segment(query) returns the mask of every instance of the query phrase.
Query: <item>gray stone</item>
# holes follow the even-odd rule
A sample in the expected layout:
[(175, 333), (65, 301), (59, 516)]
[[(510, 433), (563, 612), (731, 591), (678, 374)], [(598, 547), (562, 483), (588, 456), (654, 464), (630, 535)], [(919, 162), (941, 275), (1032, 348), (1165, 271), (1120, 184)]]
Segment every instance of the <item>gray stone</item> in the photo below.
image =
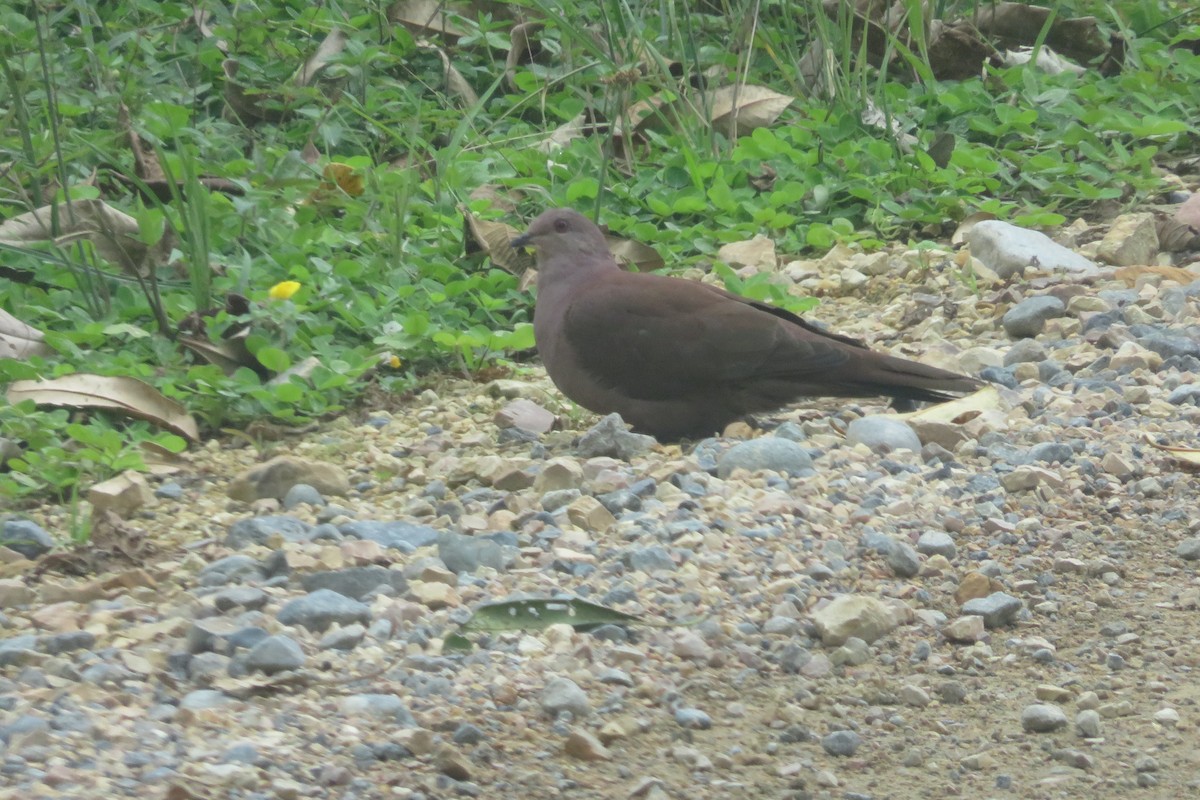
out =
[(216, 560), (200, 570), (198, 577), (204, 585), (218, 585), (247, 578), (254, 579), (261, 579), (265, 576), (258, 562), (252, 557), (242, 554), (235, 554)]
[(40, 649), (45, 653), (53, 655), (81, 650), (91, 650), (96, 644), (96, 636), (89, 631), (81, 630), (79, 631), (70, 631), (46, 636), (39, 641)]
[(1063, 301), (1054, 296), (1044, 295), (1025, 299), (1010, 308), (1002, 317), (1002, 326), (1011, 338), (1017, 339), (1034, 337), (1041, 333), (1047, 320), (1063, 316), (1067, 310)]
[(1022, 710), (1020, 720), (1024, 731), (1040, 733), (1056, 731), (1068, 725), (1068, 719), (1065, 713), (1059, 706), (1051, 704), (1032, 704)]
[(1059, 442), (1043, 442), (1030, 447), (1027, 453), (1027, 459), (1031, 462), (1052, 463), (1056, 462), (1066, 464), (1074, 459), (1075, 454), (1070, 445)]
[(225, 612), (239, 608), (250, 610), (256, 610), (265, 606), (270, 599), (266, 592), (255, 587), (238, 586), (220, 591), (212, 597), (214, 606), (218, 611)]
[(904, 449), (919, 452), (921, 448), (920, 440), (913, 428), (901, 419), (890, 415), (873, 415), (857, 419), (850, 423), (846, 431), (847, 441), (851, 444), (863, 444), (873, 452), (882, 454)]
[(1186, 404), (1195, 405), (1200, 405), (1200, 384), (1191, 383), (1181, 385), (1174, 389), (1169, 393), (1167, 398), (1168, 402), (1177, 405), (1182, 405)]
[(399, 593), (405, 592), (408, 584), (400, 571), (391, 570), (381, 565), (368, 565), (311, 573), (303, 577), (301, 583), (305, 591), (312, 592), (321, 589), (326, 589), (356, 600), (361, 600), (379, 586), (387, 586)]
[(269, 675), (284, 671), (298, 669), (305, 663), (306, 658), (300, 645), (289, 637), (282, 635), (273, 635), (263, 640), (253, 647), (244, 657), (244, 665), (251, 671), (259, 671)]
[(712, 719), (707, 713), (699, 709), (691, 707), (681, 706), (674, 710), (674, 718), (677, 725), (686, 729), (693, 730), (709, 730), (712, 726)]
[(917, 575), (920, 571), (921, 561), (918, 553), (909, 542), (899, 539), (893, 539), (890, 547), (884, 552), (884, 559), (895, 575), (902, 578), (909, 578)]
[(447, 531), (439, 534), (437, 540), (438, 556), (447, 569), (455, 573), (474, 573), (480, 566), (488, 567), (502, 572), (506, 570), (509, 560), (502, 545), (491, 539), (481, 536), (469, 536)]
[(541, 706), (543, 711), (552, 718), (556, 718), (563, 712), (569, 712), (577, 719), (585, 717), (592, 712), (586, 692), (570, 679), (556, 676), (547, 681), (541, 695)]
[(1155, 330), (1139, 336), (1137, 340), (1140, 345), (1158, 354), (1164, 358), (1170, 358), (1174, 356), (1185, 356), (1200, 357), (1200, 342), (1187, 336)]
[(179, 707), (183, 710), (203, 710), (217, 708), (229, 705), (237, 701), (218, 690), (206, 689), (199, 689), (189, 693), (181, 699)]
[(324, 650), (330, 649), (346, 651), (353, 650), (364, 638), (366, 631), (362, 625), (354, 624), (333, 630), (323, 636), (318, 644), (318, 648)]
[(986, 627), (990, 629), (1003, 626), (1012, 622), (1023, 607), (1022, 600), (1002, 592), (995, 592), (985, 597), (968, 600), (962, 607), (962, 611), (965, 615), (978, 616), (982, 617)]
[(397, 549), (405, 553), (412, 553), (418, 548), (432, 545), (438, 540), (438, 532), (431, 527), (402, 521), (384, 521), (362, 520), (347, 523), (339, 527), (339, 531), (344, 535), (366, 540), (374, 541), (386, 547)]
[(187, 669), (188, 677), (196, 684), (202, 686), (208, 686), (215, 680), (227, 674), (231, 660), (229, 656), (213, 652), (204, 652), (193, 655), (187, 662)]
[(985, 220), (974, 225), (966, 236), (972, 255), (994, 271), (1003, 279), (1022, 274), (1027, 267), (1034, 267), (1041, 271), (1052, 272), (1071, 272), (1085, 274), (1094, 274), (1099, 270), (1094, 262), (1055, 242), (1044, 234), (997, 220)]
[(654, 546), (634, 549), (627, 553), (624, 559), (631, 570), (646, 572), (663, 571), (673, 571), (678, 568), (666, 547)]
[(277, 615), (278, 622), (285, 625), (299, 625), (315, 632), (323, 632), (333, 624), (348, 625), (354, 623), (366, 624), (370, 619), (370, 610), (365, 604), (328, 589), (319, 589), (307, 595), (291, 600), (282, 607)]
[(1032, 339), (1026, 339), (1014, 343), (1004, 355), (1004, 366), (1008, 367), (1021, 363), (1038, 363), (1046, 359), (1046, 352), (1044, 347), (1038, 342)]
[(765, 436), (736, 444), (719, 457), (717, 463), (717, 475), (724, 480), (729, 477), (735, 469), (744, 469), (751, 472), (771, 470), (795, 477), (810, 473), (812, 469), (812, 461), (806, 449), (794, 441), (773, 436)]
[(1192, 561), (1200, 560), (1200, 537), (1189, 537), (1178, 544), (1175, 549), (1176, 555), (1185, 560)]
[(315, 487), (305, 483), (299, 483), (292, 486), (286, 493), (282, 501), (282, 505), (284, 509), (290, 510), (302, 504), (306, 504), (316, 507), (325, 505), (326, 501)]
[(945, 532), (937, 531), (926, 531), (921, 534), (916, 545), (917, 551), (927, 556), (940, 555), (950, 560), (955, 558), (957, 550), (954, 538)]
[(575, 448), (575, 454), (582, 458), (609, 457), (627, 461), (649, 450), (656, 443), (653, 437), (631, 432), (619, 414), (613, 413), (604, 417), (581, 437)]
[(167, 482), (158, 487), (154, 492), (154, 496), (160, 499), (174, 500), (178, 500), (182, 499), (184, 492), (182, 486), (175, 482)]
[(278, 535), (287, 541), (296, 542), (306, 541), (312, 526), (298, 519), (285, 515), (271, 515), (240, 520), (231, 526), (225, 540), (225, 546), (238, 549), (251, 545), (265, 545), (270, 537)]
[(821, 740), (821, 746), (829, 755), (843, 757), (853, 756), (862, 744), (861, 738), (856, 732), (848, 730), (838, 730), (825, 735)]
[(53, 538), (38, 524), (29, 520), (6, 520), (0, 530), (0, 544), (19, 553), (26, 558), (32, 560), (36, 559), (53, 549), (55, 545)]

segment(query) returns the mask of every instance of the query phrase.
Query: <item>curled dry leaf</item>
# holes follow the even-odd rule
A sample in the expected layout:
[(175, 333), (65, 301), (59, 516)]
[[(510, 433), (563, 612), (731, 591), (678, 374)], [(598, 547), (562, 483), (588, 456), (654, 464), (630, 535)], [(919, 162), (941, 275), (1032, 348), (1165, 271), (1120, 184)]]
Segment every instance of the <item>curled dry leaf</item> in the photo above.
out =
[(731, 138), (750, 133), (755, 129), (772, 125), (795, 98), (761, 86), (753, 85), (730, 85), (713, 90), (708, 96), (709, 120), (713, 126)]
[(623, 267), (633, 266), (640, 272), (656, 270), (665, 266), (665, 261), (655, 250), (647, 245), (631, 240), (625, 239), (610, 235), (606, 235), (606, 240), (612, 254)]
[(317, 51), (299, 68), (292, 78), (292, 83), (299, 87), (308, 86), (345, 48), (347, 41), (346, 35), (339, 29), (334, 28), (326, 37), (318, 47)]
[(401, 24), (415, 33), (422, 35), (440, 35), (452, 43), (466, 34), (464, 30), (452, 23), (447, 12), (458, 13), (454, 8), (442, 0), (397, 0), (388, 10), (387, 16), (390, 22)]
[(105, 376), (83, 373), (78, 373), (48, 380), (26, 380), (13, 382), (7, 391), (7, 400), (12, 403), (31, 400), (37, 404), (75, 408), (101, 408), (145, 420), (194, 442), (200, 440), (197, 423), (181, 404), (164, 396), (156, 389), (138, 380), (123, 376)]
[(1193, 248), (1200, 244), (1200, 236), (1192, 226), (1173, 218), (1166, 218), (1157, 221), (1157, 233), (1160, 245), (1160, 249), (1164, 252), (1179, 252)]
[(990, 212), (976, 212), (967, 216), (960, 222), (951, 239), (953, 245), (958, 246), (965, 244), (967, 236), (972, 228), (979, 222), (996, 219), (996, 215)]
[(43, 343), (44, 335), (40, 330), (28, 325), (0, 308), (0, 358), (9, 358), (19, 360), (25, 360), (33, 356), (49, 353), (49, 347)]
[(523, 64), (533, 63), (542, 54), (543, 50), (539, 40), (534, 37), (544, 29), (544, 24), (539, 22), (525, 22), (514, 25), (510, 33), (511, 46), (506, 59), (505, 70), (505, 80), (510, 89), (517, 91), (519, 88), (516, 83), (517, 68)]
[(241, 333), (217, 343), (211, 342), (207, 338), (187, 336), (180, 337), (178, 341), (181, 346), (197, 355), (209, 363), (219, 367), (227, 375), (233, 375), (241, 366), (259, 372), (263, 369), (256, 358), (248, 351), (245, 341), (249, 328)]
[[(1086, 74), (1086, 69), (1064, 58), (1047, 46), (1038, 49), (1035, 66), (1050, 75), (1058, 75), (1064, 73), (1079, 75)], [(1033, 47), (1023, 47), (1016, 50), (1006, 50), (1002, 58), (1004, 66), (1010, 66), (1028, 64), (1033, 58)]]
[(475, 105), (479, 100), (477, 93), (464, 77), (453, 65), (448, 55), (444, 49), (426, 41), (420, 41), (417, 46), (423, 49), (431, 50), (438, 55), (443, 65), (443, 72), (444, 88), (449, 95), (460, 100), (463, 106), (468, 107)]
[(1155, 449), (1165, 452), (1174, 460), (1190, 467), (1195, 468), (1200, 468), (1200, 449), (1174, 446), (1161, 445), (1154, 440), (1149, 433), (1144, 434), (1146, 443)]
[(1200, 276), (1185, 269), (1176, 267), (1151, 265), (1125, 267), (1115, 270), (1113, 274), (1116, 279), (1124, 281), (1130, 287), (1135, 286), (1139, 278), (1150, 275), (1158, 276), (1164, 280), (1171, 280), (1183, 285), (1187, 285), (1197, 280)]
[(545, 154), (551, 154), (561, 150), (577, 139), (582, 138), (587, 119), (586, 114), (582, 112), (580, 114), (557, 128), (546, 137), (535, 145), (535, 149)]
[(896, 415), (901, 419), (956, 424), (961, 424), (986, 411), (1005, 411), (1009, 407), (995, 386), (989, 384), (971, 394), (947, 402), (936, 404), (914, 412)]
[(503, 222), (479, 219), (464, 206), (459, 206), (464, 218), (465, 227), (464, 236), (467, 256), (480, 251), (486, 254), (495, 265), (515, 275), (520, 275), (534, 267), (534, 259), (529, 255), (512, 247), (511, 240), (520, 234), (515, 228)]
[(0, 243), (18, 246), (40, 242), (51, 242), (62, 245), (81, 239), (90, 239), (100, 256), (131, 274), (148, 275), (154, 266), (164, 263), (170, 251), (170, 244), (165, 235), (156, 245), (149, 247), (138, 239), (138, 220), (96, 199), (82, 199), (40, 208), (12, 218), (0, 225)]

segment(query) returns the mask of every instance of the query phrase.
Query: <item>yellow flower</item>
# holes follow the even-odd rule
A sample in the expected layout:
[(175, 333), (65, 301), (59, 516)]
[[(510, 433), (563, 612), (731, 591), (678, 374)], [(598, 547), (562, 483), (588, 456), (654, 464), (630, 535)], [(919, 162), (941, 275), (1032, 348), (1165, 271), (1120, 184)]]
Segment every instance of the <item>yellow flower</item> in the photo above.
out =
[(283, 281), (273, 286), (269, 291), (269, 297), (274, 300), (285, 300), (289, 299), (301, 288), (301, 284), (296, 281)]
[(394, 369), (398, 369), (401, 365), (401, 360), (398, 356), (392, 355), (388, 362), (389, 366)]

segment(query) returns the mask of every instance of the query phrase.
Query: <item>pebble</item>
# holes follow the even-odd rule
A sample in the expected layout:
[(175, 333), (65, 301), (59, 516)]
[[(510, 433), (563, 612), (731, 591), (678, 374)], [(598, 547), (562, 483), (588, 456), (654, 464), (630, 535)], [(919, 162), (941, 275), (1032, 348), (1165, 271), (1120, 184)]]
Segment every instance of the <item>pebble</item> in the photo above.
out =
[(861, 737), (853, 731), (847, 730), (838, 730), (830, 733), (821, 738), (820, 743), (823, 749), (830, 755), (834, 756), (849, 757), (854, 755), (862, 744)]
[(1056, 731), (1064, 727), (1068, 724), (1067, 716), (1061, 708), (1056, 705), (1048, 704), (1034, 704), (1025, 707), (1021, 713), (1021, 724), (1025, 731), (1039, 733)]
[(729, 478), (735, 469), (742, 469), (752, 473), (764, 470), (769, 470), (796, 477), (808, 474), (812, 469), (812, 460), (806, 448), (792, 440), (773, 436), (766, 436), (741, 442), (728, 449), (717, 461), (717, 474), (723, 480)]
[(1101, 735), (1101, 719), (1100, 715), (1097, 711), (1090, 709), (1083, 709), (1076, 714), (1075, 721), (1076, 730), (1079, 736), (1086, 738), (1099, 738)]
[(861, 417), (850, 423), (846, 432), (847, 441), (852, 444), (862, 444), (875, 453), (884, 454), (899, 450), (909, 450), (918, 453), (921, 449), (921, 441), (911, 426), (895, 416), (883, 415)]
[(552, 718), (556, 718), (563, 712), (568, 712), (577, 719), (581, 719), (591, 714), (591, 706), (586, 692), (576, 682), (564, 677), (556, 676), (547, 681), (541, 695), (541, 706), (543, 711)]
[(300, 645), (289, 637), (282, 635), (268, 636), (251, 648), (244, 658), (245, 667), (252, 671), (259, 671), (269, 675), (288, 670), (297, 669), (305, 663), (306, 658)]
[(812, 614), (812, 618), (822, 642), (828, 646), (840, 646), (850, 637), (858, 638), (869, 644), (896, 628), (896, 621), (883, 603), (873, 597), (858, 595), (842, 595)]
[(937, 531), (924, 531), (916, 543), (916, 551), (927, 556), (939, 555), (949, 560), (953, 561), (957, 554), (957, 548), (954, 538), (945, 532)]
[(276, 618), (281, 624), (299, 626), (318, 633), (323, 632), (335, 623), (343, 626), (354, 623), (367, 624), (370, 620), (370, 608), (362, 603), (331, 590), (322, 588), (287, 602), (277, 613)]
[(36, 523), (29, 520), (5, 520), (0, 531), (0, 544), (16, 552), (29, 559), (34, 560), (51, 551), (55, 546), (55, 542), (46, 530)]
[(1063, 316), (1066, 310), (1065, 304), (1058, 298), (1048, 295), (1028, 298), (1016, 304), (1003, 315), (1002, 322), (1005, 331), (1011, 338), (1018, 339), (1036, 337), (1042, 332), (1048, 320)]
[(963, 604), (962, 609), (964, 614), (982, 617), (986, 628), (996, 628), (1010, 624), (1024, 607), (1023, 603), (1020, 599), (1002, 592), (995, 592), (985, 597), (972, 599)]

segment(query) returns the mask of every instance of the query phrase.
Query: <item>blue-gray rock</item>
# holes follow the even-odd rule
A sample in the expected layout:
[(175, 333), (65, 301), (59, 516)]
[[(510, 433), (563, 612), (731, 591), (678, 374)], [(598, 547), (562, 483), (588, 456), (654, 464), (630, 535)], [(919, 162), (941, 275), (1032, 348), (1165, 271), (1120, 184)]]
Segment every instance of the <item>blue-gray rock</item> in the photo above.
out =
[(179, 707), (186, 710), (201, 710), (217, 708), (229, 705), (237, 701), (218, 690), (206, 689), (199, 689), (189, 693), (181, 699)]
[(800, 425), (792, 421), (785, 421), (776, 427), (771, 433), (772, 436), (798, 442), (806, 440), (809, 436)]
[(302, 504), (306, 504), (316, 507), (325, 505), (326, 501), (316, 488), (306, 483), (299, 483), (293, 485), (286, 493), (282, 501), (283, 509), (290, 510)]
[(27, 559), (34, 560), (52, 550), (55, 545), (53, 538), (38, 524), (29, 520), (6, 520), (0, 530), (0, 544), (19, 553)]
[(180, 500), (183, 496), (183, 489), (181, 485), (175, 482), (167, 482), (158, 487), (154, 493), (155, 497), (162, 499), (175, 500)]
[(541, 708), (551, 719), (556, 718), (563, 712), (569, 712), (578, 720), (592, 713), (586, 692), (573, 681), (567, 678), (556, 676), (547, 681), (541, 695)]
[(968, 600), (962, 607), (962, 614), (982, 616), (986, 628), (1000, 627), (1011, 623), (1023, 606), (1022, 600), (1002, 592), (995, 592), (985, 597)]
[(305, 663), (306, 658), (300, 645), (289, 637), (282, 635), (273, 635), (263, 640), (253, 647), (244, 657), (244, 664), (249, 671), (259, 671), (269, 675), (284, 671), (298, 669)]
[(22, 714), (12, 721), (0, 726), (0, 742), (9, 743), (12, 737), (34, 733), (48, 732), (50, 728), (49, 722), (42, 717), (29, 714)]
[(1029, 448), (1026, 457), (1029, 462), (1058, 463), (1066, 464), (1074, 459), (1075, 454), (1070, 445), (1059, 442), (1041, 442)]
[(438, 532), (431, 527), (402, 521), (385, 521), (361, 520), (347, 523), (339, 527), (339, 531), (344, 535), (366, 540), (374, 541), (386, 547), (397, 549), (407, 554), (414, 552), (417, 548), (432, 545), (437, 541)]
[(694, 707), (680, 706), (674, 710), (674, 717), (676, 724), (683, 728), (691, 730), (707, 730), (711, 728), (713, 723), (711, 717), (705, 712)]
[(213, 595), (212, 599), (215, 608), (223, 613), (235, 609), (257, 610), (265, 606), (270, 599), (266, 592), (256, 587), (242, 586), (236, 586), (220, 591)]
[(1170, 392), (1167, 398), (1168, 402), (1178, 405), (1188, 404), (1191, 405), (1200, 405), (1200, 384), (1189, 383), (1181, 385)]
[(191, 656), (187, 663), (187, 672), (189, 679), (200, 686), (208, 686), (215, 680), (227, 674), (231, 660), (229, 656), (213, 652), (203, 652)]
[(992, 366), (983, 368), (979, 374), (981, 379), (993, 383), (1012, 389), (1018, 388), (1019, 384), (1011, 367), (996, 367)]
[(838, 730), (825, 735), (821, 740), (821, 746), (829, 755), (843, 757), (853, 756), (861, 745), (861, 738), (856, 732), (848, 730)]
[(668, 550), (661, 546), (656, 545), (648, 547), (634, 549), (625, 554), (623, 559), (631, 570), (646, 572), (663, 571), (674, 571), (677, 567)]
[(256, 625), (246, 625), (238, 628), (228, 635), (225, 640), (232, 649), (250, 649), (271, 634), (263, 628)]
[(1034, 704), (1026, 707), (1022, 710), (1020, 719), (1023, 729), (1029, 732), (1052, 732), (1068, 726), (1068, 719), (1065, 713), (1060, 707), (1050, 704)]
[[(1135, 332), (1138, 343), (1142, 346), (1159, 354), (1164, 358), (1169, 358), (1175, 356), (1185, 356), (1200, 357), (1200, 342), (1187, 336), (1157, 330), (1153, 330), (1143, 335)], [(1136, 331), (1140, 328), (1134, 328), (1130, 331)]]
[(1025, 299), (1010, 308), (1002, 317), (1002, 326), (1011, 338), (1017, 339), (1034, 337), (1041, 333), (1047, 320), (1063, 316), (1066, 310), (1065, 303), (1056, 297), (1045, 295)]
[(438, 556), (447, 569), (457, 574), (474, 572), (482, 565), (502, 572), (506, 570), (508, 562), (504, 547), (491, 539), (480, 536), (469, 536), (447, 531), (439, 534), (437, 540)]
[(916, 547), (917, 551), (926, 555), (940, 555), (950, 560), (955, 558), (957, 550), (954, 538), (945, 532), (937, 531), (924, 531), (919, 538)]
[(640, 497), (628, 489), (619, 489), (596, 496), (597, 498), (606, 509), (616, 517), (626, 511), (639, 511), (642, 507), (642, 501)]
[(29, 663), (37, 658), (38, 636), (31, 634), (24, 634), (0, 640), (0, 667), (14, 665), (23, 665)]
[(393, 721), (399, 727), (417, 727), (417, 723), (402, 698), (395, 694), (363, 693), (348, 696), (341, 701), (340, 711), (347, 716), (360, 716)]
[(1185, 560), (1192, 561), (1200, 560), (1200, 537), (1189, 537), (1178, 544), (1175, 549), (1176, 555)]
[(921, 448), (920, 439), (910, 425), (897, 417), (886, 415), (874, 415), (855, 419), (847, 428), (846, 437), (849, 444), (863, 444), (875, 453), (886, 453), (903, 449), (919, 452)]
[(239, 623), (232, 619), (224, 617), (207, 617), (193, 620), (186, 633), (185, 640), (187, 651), (193, 654), (209, 651), (224, 652), (231, 650), (234, 646), (229, 640), (232, 635), (242, 627)]
[(609, 457), (627, 461), (649, 450), (655, 443), (655, 439), (650, 436), (631, 432), (619, 414), (613, 413), (604, 417), (581, 437), (575, 448), (575, 454), (583, 458), (602, 457)]
[(542, 508), (546, 511), (552, 513), (568, 505), (583, 496), (581, 492), (578, 488), (568, 488), (549, 491), (542, 495), (541, 500)]
[(1046, 359), (1046, 350), (1038, 341), (1031, 339), (1025, 339), (1014, 343), (1005, 354), (1003, 361), (1005, 368), (1020, 363), (1037, 363)]
[(1051, 272), (1071, 272), (1088, 274), (1097, 272), (1098, 268), (1094, 262), (1059, 244), (1040, 232), (1022, 228), (1000, 220), (985, 220), (974, 225), (966, 236), (972, 254), (999, 275), (1003, 279), (1022, 274), (1027, 267), (1036, 266), (1039, 270)]
[(401, 572), (378, 565), (369, 565), (310, 573), (301, 579), (302, 587), (309, 592), (314, 592), (320, 589), (327, 589), (356, 600), (361, 600), (379, 586), (387, 586), (399, 594), (407, 589), (407, 583)]
[(224, 754), (220, 757), (220, 763), (242, 763), (253, 764), (258, 758), (258, 752), (253, 743), (242, 741), (234, 744), (225, 750)]
[(597, 680), (601, 683), (611, 685), (616, 685), (631, 688), (636, 685), (634, 680), (626, 671), (615, 668), (603, 668), (596, 675)]
[(258, 562), (252, 557), (242, 554), (235, 554), (217, 560), (201, 569), (198, 576), (202, 585), (220, 585), (245, 579), (260, 580), (265, 577)]
[(737, 443), (717, 459), (717, 475), (724, 480), (729, 477), (735, 469), (744, 469), (751, 472), (771, 470), (795, 477), (809, 474), (813, 468), (812, 461), (807, 450), (795, 441), (774, 436), (766, 436)]
[(60, 633), (47, 636), (40, 641), (40, 649), (48, 654), (54, 655), (81, 650), (90, 650), (95, 646), (96, 636), (90, 632), (81, 630)]
[(238, 549), (251, 545), (264, 545), (270, 537), (277, 534), (287, 541), (296, 542), (306, 541), (312, 526), (301, 520), (285, 515), (270, 515), (239, 520), (231, 526), (225, 540), (225, 546)]
[(482, 730), (473, 724), (464, 722), (459, 725), (452, 735), (452, 740), (455, 744), (462, 745), (475, 745), (485, 740), (486, 736)]
[(362, 625), (354, 624), (333, 630), (323, 636), (318, 644), (318, 648), (324, 650), (331, 649), (335, 650), (350, 651), (357, 647), (364, 638), (366, 631)]
[(319, 589), (305, 596), (293, 599), (284, 605), (277, 614), (278, 621), (285, 625), (298, 625), (315, 632), (324, 632), (334, 623), (345, 626), (353, 623), (366, 624), (370, 619), (370, 612), (367, 605), (328, 589)]
[(919, 573), (921, 564), (920, 558), (917, 552), (908, 541), (894, 539), (891, 545), (884, 554), (885, 562), (896, 576), (903, 578), (913, 577)]

